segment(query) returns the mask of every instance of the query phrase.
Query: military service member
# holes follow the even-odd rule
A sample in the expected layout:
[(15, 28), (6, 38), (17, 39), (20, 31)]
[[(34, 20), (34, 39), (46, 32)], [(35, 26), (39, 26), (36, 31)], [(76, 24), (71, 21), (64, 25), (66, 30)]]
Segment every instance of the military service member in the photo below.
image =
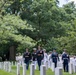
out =
[(59, 61), (59, 57), (57, 51), (56, 53), (56, 49), (53, 49), (53, 51), (51, 55), (52, 61), (55, 65), (55, 69), (57, 66), (57, 61)]
[(37, 61), (39, 69), (40, 70), (41, 63), (44, 57), (44, 53), (40, 46), (38, 46), (37, 55)]
[(25, 51), (23, 55), (24, 61), (24, 62), (26, 65), (26, 69), (28, 70), (30, 59), (31, 61), (31, 55), (29, 51), (28, 52), (28, 48), (27, 47), (26, 52)]
[(36, 69), (37, 57), (37, 55), (36, 48), (33, 48), (32, 59), (33, 64), (35, 65), (35, 69)]
[(64, 71), (64, 72), (68, 72), (68, 65), (70, 61), (70, 58), (66, 51), (62, 54), (63, 65)]

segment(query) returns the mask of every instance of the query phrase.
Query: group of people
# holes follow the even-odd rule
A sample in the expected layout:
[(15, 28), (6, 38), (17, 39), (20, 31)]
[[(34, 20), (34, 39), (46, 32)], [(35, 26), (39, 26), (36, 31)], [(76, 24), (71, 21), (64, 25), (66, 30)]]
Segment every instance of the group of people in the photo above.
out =
[(39, 71), (40, 69), (41, 63), (44, 57), (44, 53), (40, 46), (38, 46), (38, 49), (34, 48), (33, 51), (32, 55), (27, 48), (23, 55), (24, 61), (24, 62), (26, 65), (26, 69), (28, 69), (30, 61), (31, 60), (33, 64), (36, 64), (36, 60), (37, 62), (39, 67)]
[(35, 63), (35, 70), (36, 68), (36, 63), (38, 63), (39, 71), (40, 69), (41, 64), (47, 65), (47, 63), (49, 68), (51, 67), (49, 66), (53, 64), (50, 63), (54, 63), (55, 69), (57, 66), (58, 61), (61, 61), (62, 59), (63, 67), (64, 71), (67, 72), (68, 72), (68, 65), (70, 61), (70, 58), (67, 52), (66, 51), (65, 49), (61, 56), (59, 56), (59, 55), (56, 51), (56, 49), (53, 49), (53, 51), (50, 51), (49, 54), (47, 54), (45, 49), (42, 49), (39, 45), (37, 49), (35, 48), (33, 48), (33, 52), (31, 54), (27, 48), (23, 55), (24, 61), (24, 62), (26, 65), (26, 67), (27, 71), (29, 66), (30, 60), (31, 60), (34, 65)]

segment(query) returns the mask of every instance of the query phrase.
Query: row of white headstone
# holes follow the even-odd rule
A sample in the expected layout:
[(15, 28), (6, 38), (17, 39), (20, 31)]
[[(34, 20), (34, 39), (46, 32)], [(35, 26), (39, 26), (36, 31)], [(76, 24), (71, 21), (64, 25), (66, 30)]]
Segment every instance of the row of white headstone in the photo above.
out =
[[(7, 72), (11, 72), (11, 66), (12, 66), (11, 62), (0, 62), (0, 69), (7, 71)], [(46, 66), (45, 65), (41, 65), (41, 69), (40, 69), (40, 75), (46, 75)], [(35, 65), (33, 64), (30, 65), (30, 75), (35, 75)], [(55, 75), (61, 75), (62, 72), (62, 69), (60, 68), (55, 69), (58, 71), (55, 71)], [(21, 65), (19, 63), (17, 64), (17, 75), (20, 75), (20, 67)], [(26, 75), (26, 64), (23, 64), (23, 75)], [(56, 72), (58, 72), (56, 73)], [(58, 73), (58, 74), (57, 74)]]
[[(69, 74), (71, 74), (76, 73), (76, 64), (74, 64), (70, 62), (68, 65), (69, 67)], [(58, 65), (57, 63), (57, 69), (56, 67), (57, 70), (61, 68), (62, 69), (63, 69), (63, 65), (61, 61), (61, 64), (60, 61)], [(52, 63), (51, 68), (54, 73), (55, 69), (54, 67), (55, 67), (54, 64), (55, 63)], [(57, 71), (56, 75), (58, 73)]]
[[(58, 63), (60, 64), (56, 67), (58, 68), (53, 68), (55, 67), (53, 62), (51, 65), (51, 68), (54, 73), (55, 71), (55, 75), (63, 75), (62, 71), (63, 73), (62, 69), (63, 71), (62, 63)], [(0, 69), (2, 69), (8, 72), (11, 72), (11, 66), (12, 66), (11, 62), (6, 62), (8, 61), (4, 62), (0, 62)], [(76, 65), (74, 65), (71, 63), (69, 63), (69, 74), (71, 74), (76, 73)], [(46, 71), (47, 69), (45, 68), (48, 68), (44, 65), (41, 65), (40, 74), (41, 75), (46, 75)], [(31, 64), (30, 67), (30, 75), (36, 75), (34, 73), (35, 69), (35, 65), (33, 64)], [(20, 75), (20, 66), (22, 66), (18, 63), (16, 63), (17, 65), (16, 64), (17, 68), (17, 75)], [(26, 75), (26, 64), (24, 64), (22, 65), (23, 69), (23, 75)]]
[(11, 62), (6, 62), (8, 61), (4, 62), (0, 62), (0, 69), (4, 70), (8, 72), (11, 72)]
[(8, 72), (11, 72), (12, 68), (10, 67), (14, 66), (17, 66), (17, 62), (15, 62), (11, 61), (13, 62), (7, 61), (3, 62), (0, 62), (0, 69), (4, 70)]
[(71, 63), (69, 63), (69, 74), (71, 74), (76, 73), (76, 63), (75, 65)]
[(14, 63), (12, 60), (11, 65), (14, 66), (15, 65), (16, 67), (18, 62), (15, 61)]
[[(63, 72), (61, 67), (57, 67), (56, 69), (55, 67), (54, 73), (55, 71), (55, 75), (63, 75)], [(46, 75), (46, 66), (45, 65), (41, 65), (40, 74), (41, 75)], [(30, 75), (35, 75), (35, 66), (36, 65), (32, 64), (30, 66)], [(20, 64), (17, 64), (17, 75), (20, 75)], [(23, 75), (26, 75), (26, 64), (23, 64)]]
[[(46, 75), (46, 66), (45, 65), (41, 65), (40, 74), (41, 75)], [(35, 75), (35, 66), (36, 65), (32, 64), (30, 66), (30, 75)], [(18, 62), (17, 67), (17, 75), (20, 75), (20, 64)], [(26, 75), (26, 64), (23, 64), (23, 75)]]

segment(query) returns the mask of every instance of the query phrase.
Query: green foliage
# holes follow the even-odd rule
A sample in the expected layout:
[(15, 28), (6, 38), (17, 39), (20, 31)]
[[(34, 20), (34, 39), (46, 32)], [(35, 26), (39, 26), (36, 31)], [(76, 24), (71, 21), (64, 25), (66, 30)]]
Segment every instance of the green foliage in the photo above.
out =
[(0, 49), (5, 51), (5, 49), (2, 47), (7, 47), (6, 50), (8, 50), (8, 48), (12, 45), (16, 45), (17, 47), (17, 52), (23, 52), (27, 47), (31, 48), (35, 46), (36, 45), (41, 44), (45, 49), (46, 47), (47, 51), (52, 50), (52, 48), (57, 48), (57, 50), (61, 53), (64, 48), (67, 48), (67, 51), (70, 53), (75, 53), (76, 45), (76, 13), (76, 8), (73, 2), (70, 3), (65, 5), (62, 7), (58, 7), (58, 0), (26, 0), (1, 0), (0, 3), (0, 44), (4, 46), (1, 46)]
[[(35, 45), (35, 41), (28, 36), (26, 36), (26, 33), (24, 36), (20, 34), (20, 30), (29, 29), (27, 30), (32, 30), (32, 27), (26, 23), (28, 22), (26, 21), (22, 21), (19, 16), (11, 15), (7, 14), (9, 15), (4, 16), (1, 20), (0, 18), (0, 44), (3, 44), (5, 46), (6, 44), (7, 47), (12, 45), (17, 45), (19, 47), (21, 46), (22, 49), (21, 50), (26, 48), (27, 44), (30, 48), (31, 47)], [(22, 48), (24, 44), (24, 46), (26, 47)], [(20, 50), (19, 48), (17, 49)], [(8, 46), (7, 45), (8, 43)], [(6, 49), (7, 51), (7, 48)], [(4, 50), (4, 49), (3, 48), (3, 50)]]
[(49, 51), (51, 50), (51, 52), (53, 48), (57, 49), (58, 50), (59, 49), (58, 46), (59, 48), (58, 44), (58, 40), (56, 38), (52, 37), (52, 38), (48, 40), (46, 45), (44, 45), (44, 48)]
[[(36, 0), (32, 2), (33, 3), (29, 5), (29, 9), (26, 9), (26, 11), (22, 11), (21, 16), (22, 19), (26, 19), (29, 20), (28, 23), (31, 23), (33, 28), (34, 28), (33, 32), (32, 32), (30, 36), (29, 34), (29, 36), (35, 40), (39, 41), (42, 40), (40, 41), (46, 44), (46, 42), (49, 38), (54, 37), (64, 36), (65, 35), (68, 23), (65, 23), (63, 18), (66, 18), (67, 17), (66, 14), (65, 10), (63, 10), (57, 6), (55, 1), (52, 0), (50, 1), (51, 0), (47, 1), (42, 0), (38, 1)], [(33, 37), (31, 36), (33, 34), (34, 34)], [(62, 15), (64, 15), (63, 17), (62, 19)]]

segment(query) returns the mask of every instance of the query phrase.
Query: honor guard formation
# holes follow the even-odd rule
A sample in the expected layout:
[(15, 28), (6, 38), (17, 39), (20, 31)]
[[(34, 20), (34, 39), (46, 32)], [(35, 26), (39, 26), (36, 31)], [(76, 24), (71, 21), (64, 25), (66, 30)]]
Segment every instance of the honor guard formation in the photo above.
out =
[(26, 68), (28, 71), (29, 67), (30, 62), (31, 63), (35, 65), (35, 69), (37, 69), (37, 65), (40, 72), (40, 67), (41, 65), (45, 65), (47, 70), (49, 68), (52, 69), (53, 72), (55, 67), (56, 68), (58, 66), (62, 67), (64, 70), (64, 72), (68, 72), (69, 70), (69, 64), (70, 62), (74, 64), (73, 66), (73, 68), (76, 63), (76, 57), (75, 56), (71, 56), (68, 54), (66, 49), (65, 48), (62, 54), (58, 54), (56, 49), (54, 49), (51, 51), (47, 53), (45, 48), (44, 50), (42, 47), (38, 46), (38, 48), (33, 48), (33, 52), (30, 53), (28, 48), (26, 48), (25, 52), (23, 54), (22, 59), (21, 57), (22, 60), (19, 59), (20, 56), (16, 57), (16, 60), (21, 64), (25, 63), (26, 64)]

